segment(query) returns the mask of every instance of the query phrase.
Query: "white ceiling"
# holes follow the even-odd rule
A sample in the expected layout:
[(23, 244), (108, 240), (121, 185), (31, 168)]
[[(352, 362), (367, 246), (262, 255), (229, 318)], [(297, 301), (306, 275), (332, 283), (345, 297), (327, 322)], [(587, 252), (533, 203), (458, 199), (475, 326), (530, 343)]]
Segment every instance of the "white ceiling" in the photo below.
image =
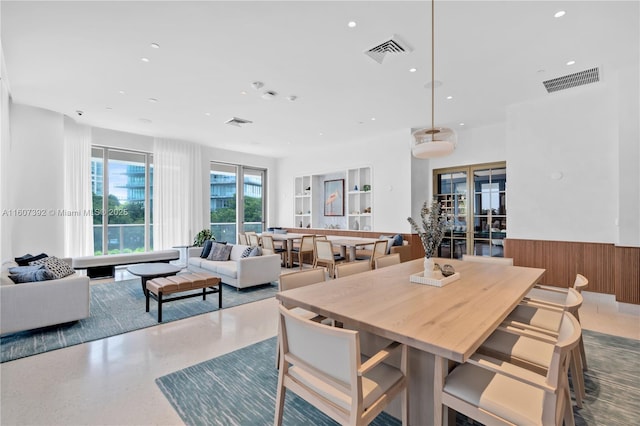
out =
[[(90, 125), (148, 135), (183, 139), (232, 150), (279, 157), (313, 146), (337, 145), (409, 128), (431, 125), (431, 97), (424, 85), (431, 80), (431, 3), (427, 1), (256, 1), (142, 1), (138, 2), (56, 1), (1, 1), (2, 43), (13, 102), (38, 106), (76, 117), (76, 110), (84, 111), (79, 120)], [(436, 91), (435, 124), (457, 128), (462, 121), (469, 128), (503, 121), (506, 105), (548, 95), (541, 81), (599, 66), (603, 82), (620, 68), (639, 64), (639, 2), (631, 1), (437, 1), (436, 5), (436, 79), (444, 82)], [(390, 38), (395, 33), (414, 50), (404, 55), (390, 54), (380, 65), (362, 52)], [(238, 128), (223, 123), (234, 116), (254, 122)], [(271, 102), (259, 97), (265, 89), (279, 93)], [(260, 92), (250, 87), (254, 80), (266, 84)], [(561, 19), (552, 17), (558, 9), (568, 12)], [(299, 97), (294, 103), (286, 99), (290, 94)], [(358, 22), (354, 29), (346, 26), (350, 20)]]

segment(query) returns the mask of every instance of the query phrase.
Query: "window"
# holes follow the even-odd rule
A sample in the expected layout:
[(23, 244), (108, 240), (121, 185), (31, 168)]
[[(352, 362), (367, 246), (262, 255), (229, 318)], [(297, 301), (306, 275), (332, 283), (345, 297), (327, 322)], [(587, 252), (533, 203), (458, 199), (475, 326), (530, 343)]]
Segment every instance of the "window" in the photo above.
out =
[(91, 173), (93, 200), (94, 254), (111, 254), (147, 251), (152, 249), (152, 214), (151, 210), (152, 198), (152, 154), (99, 147), (92, 147)]
[[(235, 243), (239, 230), (260, 232), (264, 231), (265, 217), (264, 191), (266, 170), (247, 167), (243, 166), (218, 163), (212, 163), (210, 173), (210, 202), (211, 230), (216, 240)], [(243, 200), (239, 204), (238, 200)]]
[(440, 202), (450, 221), (450, 229), (443, 240), (439, 252), (440, 257), (461, 258), (463, 254), (503, 257), (503, 243), (507, 230), (506, 197), (506, 163), (495, 163), (434, 170), (434, 193)]

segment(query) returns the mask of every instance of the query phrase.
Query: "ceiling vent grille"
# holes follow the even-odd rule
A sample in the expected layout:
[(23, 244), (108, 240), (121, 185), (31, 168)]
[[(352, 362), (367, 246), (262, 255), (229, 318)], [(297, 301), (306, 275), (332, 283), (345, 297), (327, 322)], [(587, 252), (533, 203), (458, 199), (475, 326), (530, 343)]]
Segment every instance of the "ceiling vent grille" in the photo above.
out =
[(385, 58), (387, 54), (403, 54), (408, 53), (412, 51), (411, 47), (410, 47), (395, 34), (391, 38), (378, 45), (371, 48), (364, 52), (368, 56), (377, 62), (381, 64)]
[(550, 93), (570, 88), (593, 83), (599, 82), (599, 67), (590, 69), (545, 81), (542, 81), (548, 93)]
[(240, 118), (234, 117), (230, 119), (226, 121), (225, 120), (225, 124), (232, 125), (238, 127), (239, 127), (244, 124), (249, 124), (253, 123), (252, 121)]

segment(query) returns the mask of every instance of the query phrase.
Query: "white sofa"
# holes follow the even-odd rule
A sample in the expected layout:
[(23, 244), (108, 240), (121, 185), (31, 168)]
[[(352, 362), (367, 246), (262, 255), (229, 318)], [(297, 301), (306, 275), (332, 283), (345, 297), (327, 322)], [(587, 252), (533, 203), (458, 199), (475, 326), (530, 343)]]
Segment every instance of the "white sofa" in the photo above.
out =
[[(14, 262), (4, 262), (0, 277), (0, 334), (4, 334), (27, 330), (79, 320), (90, 316), (90, 297), (89, 278), (85, 276), (80, 276), (76, 273), (61, 279), (45, 281), (15, 284), (9, 277), (8, 268), (18, 265)], [(71, 259), (63, 259), (69, 263)]]
[(269, 283), (278, 280), (281, 272), (281, 258), (279, 254), (267, 254), (260, 256), (241, 258), (241, 255), (248, 246), (244, 245), (232, 245), (230, 260), (226, 261), (215, 261), (199, 258), (203, 248), (197, 247), (189, 248), (188, 270), (195, 272), (208, 272), (220, 277), (223, 283), (233, 286), (239, 289)]

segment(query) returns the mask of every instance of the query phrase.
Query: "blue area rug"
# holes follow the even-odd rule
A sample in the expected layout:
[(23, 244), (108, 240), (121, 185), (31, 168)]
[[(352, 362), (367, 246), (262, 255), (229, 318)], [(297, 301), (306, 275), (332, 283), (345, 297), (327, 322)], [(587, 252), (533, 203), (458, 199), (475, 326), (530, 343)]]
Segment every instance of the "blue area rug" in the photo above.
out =
[[(145, 300), (139, 279), (128, 280), (90, 285), (91, 294), (90, 317), (75, 322), (12, 334), (0, 338), (1, 363), (45, 352), (157, 325), (157, 303), (153, 298), (150, 302), (150, 313), (145, 312)], [(168, 303), (163, 306), (163, 323), (174, 321), (201, 314), (218, 310), (218, 294), (209, 294), (204, 302), (200, 296)], [(223, 284), (223, 309), (271, 297), (277, 293), (277, 283), (273, 283), (239, 290)]]
[[(187, 426), (202, 425), (246, 426), (273, 425), (278, 372), (275, 368), (275, 353), (276, 341), (275, 337), (156, 379), (157, 384)], [(575, 425), (633, 425), (640, 416), (640, 386), (637, 382), (640, 372), (640, 341), (612, 336), (584, 330), (584, 337), (589, 369), (586, 373), (587, 394), (582, 410), (574, 406)], [(284, 425), (301, 425), (334, 426), (335, 422), (291, 392), (287, 392), (283, 421)], [(371, 425), (400, 425), (401, 421), (382, 412)], [(469, 426), (466, 416), (458, 415), (455, 422), (459, 426)]]

